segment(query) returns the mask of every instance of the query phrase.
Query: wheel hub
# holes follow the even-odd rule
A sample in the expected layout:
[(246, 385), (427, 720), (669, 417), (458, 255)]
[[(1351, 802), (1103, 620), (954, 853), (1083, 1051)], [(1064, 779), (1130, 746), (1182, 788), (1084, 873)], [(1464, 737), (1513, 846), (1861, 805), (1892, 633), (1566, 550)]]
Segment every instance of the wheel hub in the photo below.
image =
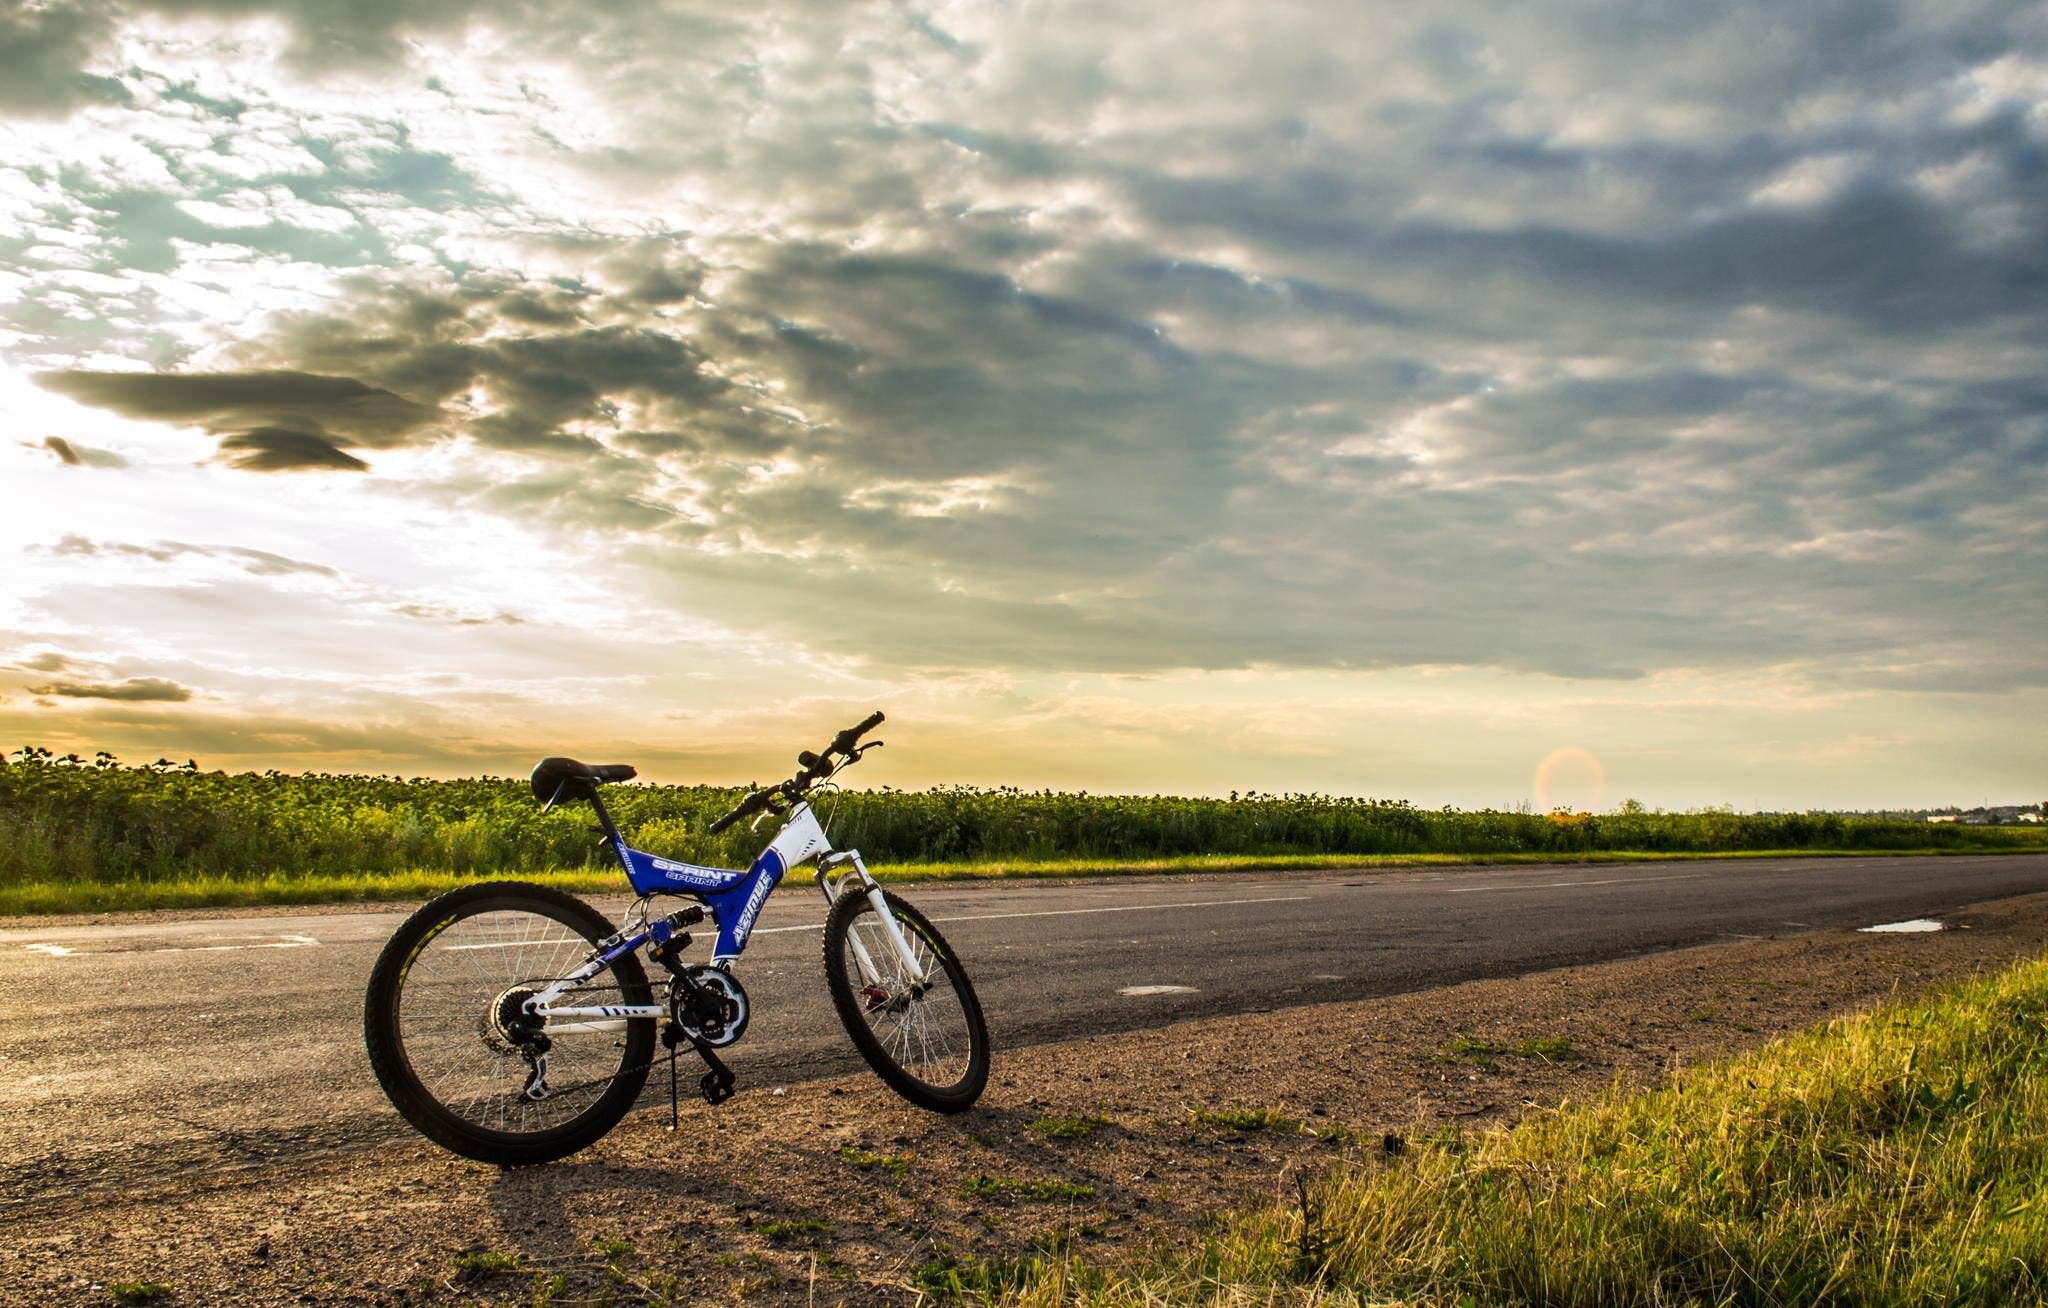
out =
[(522, 1052), (541, 1042), (540, 1022), (524, 1008), (527, 1001), (535, 997), (538, 992), (530, 987), (520, 986), (506, 990), (491, 1002), (480, 1024), (480, 1034), (486, 1046), (499, 1053)]

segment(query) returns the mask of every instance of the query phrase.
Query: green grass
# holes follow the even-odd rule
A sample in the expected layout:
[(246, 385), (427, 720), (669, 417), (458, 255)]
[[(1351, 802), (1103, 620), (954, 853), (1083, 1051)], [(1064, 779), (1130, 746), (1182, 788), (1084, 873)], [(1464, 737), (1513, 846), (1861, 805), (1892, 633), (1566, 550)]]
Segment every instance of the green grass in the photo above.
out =
[(1735, 1059), (1686, 1071), (1655, 1093), (1609, 1092), (1586, 1104), (1536, 1116), (1515, 1127), (1426, 1137), (1401, 1155), (1341, 1167), (1285, 1205), (1237, 1216), (1194, 1247), (1122, 1270), (1074, 1266), (1015, 1292), (1021, 1302), (1046, 1305), (1229, 1304), (1600, 1305), (1604, 1308), (1832, 1303), (1993, 1308), (2048, 1299), (2048, 958), (1823, 1026)]
[(908, 1152), (896, 1153), (869, 1152), (850, 1146), (842, 1146), (838, 1152), (841, 1160), (861, 1170), (886, 1170), (898, 1176), (906, 1175), (913, 1157)]
[(1308, 1128), (1306, 1121), (1288, 1116), (1275, 1109), (1262, 1108), (1228, 1108), (1220, 1109), (1196, 1108), (1190, 1112), (1190, 1125), (1216, 1127), (1239, 1131), (1269, 1131), (1281, 1133), (1298, 1134), (1306, 1132)]
[(1092, 1185), (1074, 1183), (1055, 1178), (1027, 1178), (978, 1175), (962, 1183), (961, 1193), (973, 1197), (993, 1197), (1006, 1196), (1031, 1201), (1059, 1201), (1092, 1198), (1096, 1192)]
[(1052, 1140), (1077, 1140), (1086, 1138), (1098, 1131), (1114, 1124), (1106, 1117), (1095, 1115), (1078, 1116), (1046, 1116), (1028, 1123), (1026, 1129)]
[(1435, 1055), (1439, 1062), (1467, 1061), (1487, 1069), (1493, 1068), (1498, 1058), (1512, 1054), (1548, 1063), (1553, 1063), (1578, 1056), (1570, 1040), (1561, 1036), (1530, 1037), (1509, 1043), (1459, 1034), (1448, 1041)]
[(479, 1277), (504, 1272), (519, 1272), (525, 1270), (518, 1255), (492, 1250), (464, 1252), (453, 1259), (457, 1272), (466, 1276)]
[(1039, 1258), (1008, 1258), (984, 1259), (971, 1255), (963, 1259), (943, 1253), (914, 1268), (911, 1286), (928, 1299), (945, 1302), (961, 1298), (988, 1298), (1023, 1288), (1041, 1275), (1045, 1265)]
[[(618, 886), (580, 804), (542, 814), (523, 780), (496, 778), (445, 780), (354, 775), (208, 772), (167, 762), (128, 768), (103, 755), (91, 762), (25, 746), (0, 762), (0, 913), (419, 898), (445, 887), (494, 876), (540, 877), (577, 890)], [(1636, 806), (1600, 815), (1416, 808), (1403, 802), (1308, 794), (1177, 797), (942, 787), (920, 792), (848, 791), (824, 806), (835, 839), (898, 878), (1023, 877), (1490, 862), (1536, 862), (1801, 853), (2048, 851), (2048, 830), (1942, 825), (1821, 813), (1647, 812)], [(739, 787), (629, 785), (609, 788), (607, 800), (630, 843), (693, 862), (745, 866), (756, 837), (741, 826), (711, 837), (708, 822), (739, 798)]]
[(816, 1217), (795, 1218), (774, 1220), (758, 1224), (752, 1228), (755, 1233), (774, 1242), (806, 1235), (823, 1235), (831, 1229), (831, 1221)]
[(123, 1308), (139, 1308), (143, 1305), (155, 1305), (167, 1301), (173, 1293), (172, 1287), (165, 1283), (153, 1281), (116, 1281), (108, 1287), (113, 1302)]

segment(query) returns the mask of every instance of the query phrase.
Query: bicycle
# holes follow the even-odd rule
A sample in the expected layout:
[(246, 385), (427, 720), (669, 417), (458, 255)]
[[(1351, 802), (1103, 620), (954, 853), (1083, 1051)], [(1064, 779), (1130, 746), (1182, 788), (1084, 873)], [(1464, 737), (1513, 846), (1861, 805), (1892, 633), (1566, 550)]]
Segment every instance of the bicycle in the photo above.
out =
[[(782, 819), (778, 832), (746, 871), (697, 866), (628, 847), (599, 794), (600, 786), (633, 779), (635, 768), (547, 757), (531, 773), (532, 790), (547, 811), (562, 802), (586, 800), (638, 899), (623, 930), (584, 901), (549, 887), (514, 880), (474, 884), (439, 896), (412, 915), (387, 942), (372, 971), (365, 1003), (365, 1041), (374, 1073), (398, 1112), (427, 1138), (460, 1156), (503, 1166), (538, 1164), (570, 1155), (607, 1134), (636, 1103), (654, 1063), (657, 1025), (670, 1067), (671, 1126), (676, 1122), (676, 1057), (686, 1043), (705, 1063), (699, 1093), (714, 1106), (732, 1096), (735, 1076), (715, 1051), (737, 1043), (749, 1023), (749, 999), (734, 972), (765, 900), (789, 871), (815, 858), (814, 878), (828, 905), (822, 945), (827, 984), (839, 1017), (866, 1063), (897, 1093), (919, 1107), (950, 1114), (972, 1106), (988, 1082), (990, 1049), (985, 1019), (965, 969), (936, 927), (909, 903), (879, 885), (856, 850), (834, 851), (808, 795), (882, 742), (859, 743), (885, 716), (878, 711), (816, 753), (803, 751), (792, 779), (755, 791), (708, 826), (713, 835), (746, 817)], [(707, 913), (716, 935), (709, 963), (685, 964), (680, 956)], [(664, 974), (659, 997), (637, 955), (642, 948)], [(656, 918), (651, 905), (665, 895), (696, 901)]]

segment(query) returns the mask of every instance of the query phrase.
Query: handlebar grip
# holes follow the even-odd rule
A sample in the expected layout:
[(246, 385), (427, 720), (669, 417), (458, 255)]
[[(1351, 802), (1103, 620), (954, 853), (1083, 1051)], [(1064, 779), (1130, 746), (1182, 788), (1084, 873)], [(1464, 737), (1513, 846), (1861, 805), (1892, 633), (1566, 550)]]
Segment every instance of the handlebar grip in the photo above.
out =
[(713, 821), (707, 828), (707, 833), (715, 835), (763, 807), (766, 793), (758, 791), (751, 791), (733, 809)]
[(854, 727), (844, 730), (835, 738), (832, 748), (842, 753), (850, 750), (860, 737), (885, 720), (885, 714), (878, 710)]

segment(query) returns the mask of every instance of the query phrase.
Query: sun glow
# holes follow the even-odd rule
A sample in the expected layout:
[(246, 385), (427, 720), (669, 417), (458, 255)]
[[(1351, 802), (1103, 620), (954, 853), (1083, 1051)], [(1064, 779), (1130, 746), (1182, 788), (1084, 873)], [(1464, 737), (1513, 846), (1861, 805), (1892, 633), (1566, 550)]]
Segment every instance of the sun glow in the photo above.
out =
[(1562, 808), (1578, 811), (1598, 811), (1604, 797), (1606, 778), (1604, 767), (1592, 753), (1581, 747), (1568, 746), (1555, 749), (1541, 760), (1535, 771), (1533, 786), (1534, 803), (1540, 812)]

